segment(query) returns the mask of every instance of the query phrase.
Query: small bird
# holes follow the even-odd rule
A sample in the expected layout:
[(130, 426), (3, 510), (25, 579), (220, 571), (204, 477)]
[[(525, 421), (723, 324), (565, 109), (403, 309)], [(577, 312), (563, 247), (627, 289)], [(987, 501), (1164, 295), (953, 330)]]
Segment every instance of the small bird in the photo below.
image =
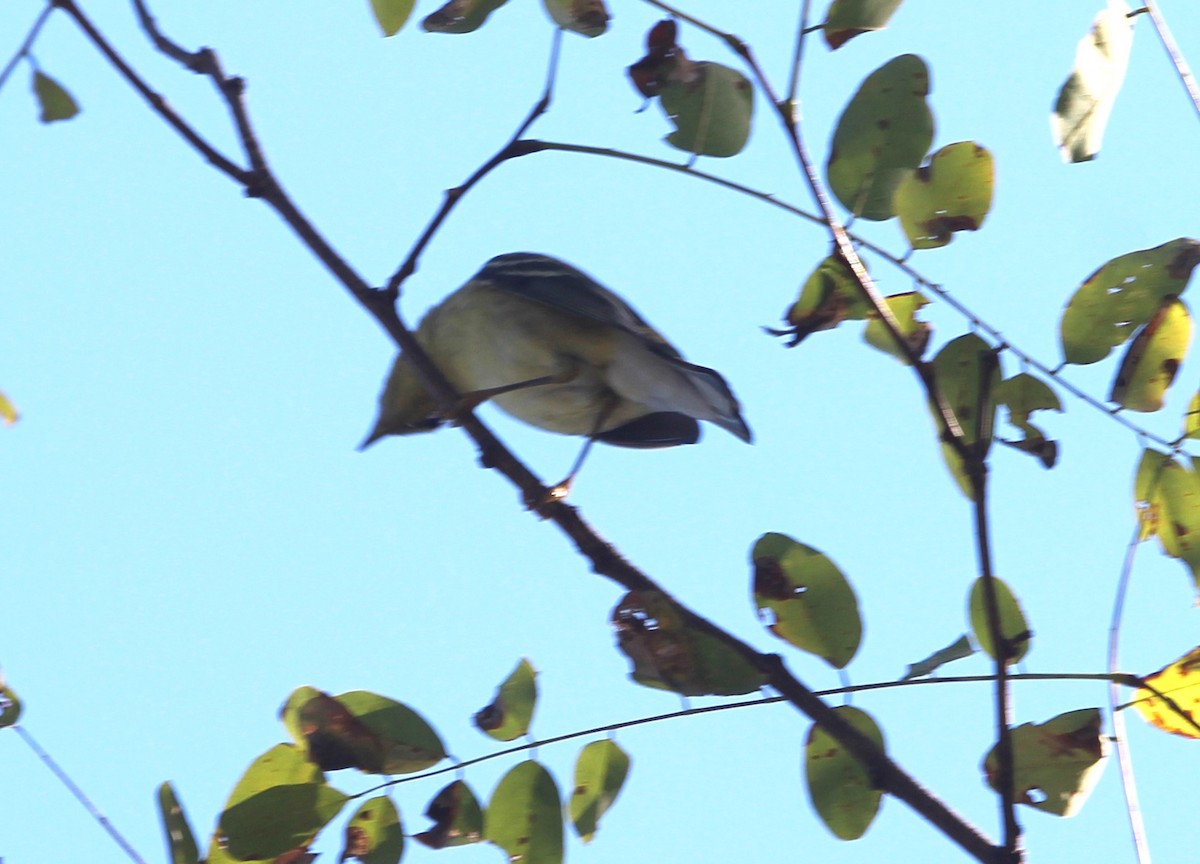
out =
[[(554, 432), (589, 438), (566, 479), (551, 490), (552, 497), (564, 497), (593, 441), (628, 447), (653, 448), (696, 443), (700, 434), (698, 420), (711, 421), (749, 444), (753, 435), (741, 415), (737, 399), (718, 371), (686, 362), (677, 350), (618, 296), (572, 266), (546, 255), (512, 252), (492, 258), (473, 278), (427, 313), (415, 333), (420, 343), (462, 397), (456, 414), (490, 400), (515, 417), (531, 425)], [(386, 436), (431, 431), (446, 422), (402, 355), (397, 357), (380, 398), (378, 419), (359, 450)]]

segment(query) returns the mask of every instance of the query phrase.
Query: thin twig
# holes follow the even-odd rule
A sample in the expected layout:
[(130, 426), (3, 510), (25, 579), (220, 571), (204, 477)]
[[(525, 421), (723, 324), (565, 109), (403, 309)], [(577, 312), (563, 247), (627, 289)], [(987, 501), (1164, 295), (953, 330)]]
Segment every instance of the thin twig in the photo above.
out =
[(27, 730), (20, 724), (12, 727), (38, 757), (66, 787), (92, 817), (110, 836), (135, 864), (145, 864), (143, 859), (126, 839), (48, 752), (44, 750)]
[(1145, 7), (1150, 16), (1155, 30), (1198, 116), (1200, 116), (1200, 88), (1174, 38), (1172, 33), (1159, 9), (1156, 0), (1145, 0)]
[(808, 24), (810, 14), (811, 0), (802, 0), (801, 9), (791, 68), (791, 72), (787, 92), (787, 100), (789, 108), (791, 122), (797, 122), (796, 113), (796, 107), (802, 70), (804, 50), (810, 30)]
[(40, 32), (54, 8), (50, 3), (41, 10), (22, 43), (0, 73), (0, 87), (1, 89), (22, 58), (30, 56), (30, 51)]

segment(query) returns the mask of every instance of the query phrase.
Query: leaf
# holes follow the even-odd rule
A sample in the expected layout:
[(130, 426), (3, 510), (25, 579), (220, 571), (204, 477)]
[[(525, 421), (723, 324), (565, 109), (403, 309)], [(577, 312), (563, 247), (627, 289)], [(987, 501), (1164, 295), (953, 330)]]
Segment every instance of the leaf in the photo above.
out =
[[(877, 814), (883, 794), (872, 781), (869, 771), (835, 739), (815, 723), (809, 733), (805, 749), (805, 769), (808, 792), (813, 806), (824, 823), (834, 835), (844, 840), (857, 839), (864, 834)], [(842, 705), (831, 709), (884, 750), (884, 736), (871, 716), (857, 708)]]
[(522, 864), (559, 864), (563, 859), (563, 826), (560, 795), (553, 778), (543, 766), (534, 761), (525, 761), (514, 767), (501, 779), (493, 793), (485, 814), (485, 839), (506, 851), (510, 861)]
[(434, 850), (480, 842), (483, 838), (483, 814), (477, 798), (464, 781), (456, 780), (442, 789), (430, 802), (425, 815), (436, 823), (426, 831), (416, 835), (415, 839)]
[(40, 107), (39, 119), (43, 124), (70, 119), (80, 113), (80, 108), (70, 93), (54, 79), (39, 71), (35, 71), (32, 82), (33, 90)]
[(321, 829), (340, 811), (348, 796), (327, 785), (320, 770), (308, 760), (301, 749), (289, 744), (279, 744), (254, 761), (235, 787), (219, 818), (216, 842), (230, 857), (247, 861), (273, 859), (295, 849), (306, 847)]
[(19, 418), (19, 413), (14, 405), (2, 391), (0, 391), (0, 420), (6, 425), (10, 426), (16, 423)]
[[(1019, 662), (1028, 654), (1032, 632), (1016, 597), (1002, 580), (993, 577), (992, 581), (995, 591), (1001, 638), (1006, 648), (1005, 659), (1009, 665)], [(984, 652), (996, 660), (998, 653), (992, 640), (988, 619), (984, 577), (979, 577), (972, 585), (969, 598), (969, 616), (976, 641)]]
[(796, 647), (820, 657), (836, 668), (844, 668), (854, 656), (861, 644), (862, 624), (857, 597), (846, 578), (832, 561), (820, 552), (783, 534), (766, 533), (755, 543), (751, 556), (754, 570), (753, 592), (760, 619), (768, 622), (768, 628), (773, 634)]
[(546, 10), (553, 20), (562, 28), (591, 38), (601, 35), (606, 32), (610, 16), (603, 0), (543, 0)]
[(799, 296), (785, 313), (784, 320), (792, 326), (784, 330), (769, 330), (773, 335), (790, 336), (787, 347), (794, 347), (814, 332), (836, 328), (843, 320), (866, 319), (870, 306), (862, 296), (855, 277), (840, 255), (831, 255), (822, 260), (804, 282)]
[[(919, 292), (905, 292), (884, 298), (899, 326), (900, 335), (918, 358), (923, 356), (932, 335), (933, 325), (915, 318), (920, 309), (929, 304), (928, 299)], [(871, 346), (907, 364), (909, 358), (897, 344), (879, 316), (872, 309), (868, 314), (869, 320), (864, 333), (864, 340)]]
[(1023, 437), (1017, 441), (999, 439), (1016, 449), (1036, 456), (1046, 468), (1052, 468), (1056, 462), (1058, 453), (1057, 442), (1047, 438), (1042, 430), (1028, 420), (1033, 411), (1047, 410), (1062, 411), (1062, 404), (1055, 392), (1043, 381), (1027, 373), (1020, 373), (1000, 382), (995, 389), (993, 397), (997, 405), (1007, 406), (1009, 422), (1023, 433)]
[(608, 811), (622, 789), (630, 767), (630, 757), (610, 738), (590, 743), (582, 749), (575, 764), (573, 789), (569, 804), (569, 810), (575, 830), (584, 842), (590, 842), (596, 832), (600, 818)]
[(1162, 669), (1143, 678), (1145, 685), (1137, 690), (1132, 703), (1147, 722), (1163, 731), (1193, 739), (1200, 739), (1200, 646)]
[(1178, 299), (1168, 295), (1150, 320), (1132, 341), (1117, 373), (1109, 399), (1127, 409), (1142, 412), (1153, 412), (1162, 408), (1166, 391), (1174, 379), (1186, 355), (1192, 333), (1192, 322), (1187, 307)]
[(681, 58), (659, 95), (662, 108), (677, 128), (665, 140), (674, 147), (699, 155), (726, 157), (737, 154), (744, 148), (749, 136), (753, 111), (753, 87), (742, 73), (729, 67), (706, 61), (692, 63)]
[(437, 734), (419, 714), (401, 703), (366, 691), (354, 691), (334, 697), (310, 687), (302, 687), (294, 691), (281, 711), (281, 715), (294, 740), (306, 748), (310, 759), (324, 771), (353, 767), (367, 773), (384, 774), (405, 774), (427, 769), (445, 758), (444, 746)]
[(740, 695), (756, 691), (766, 683), (766, 677), (752, 666), (744, 656), (712, 634), (687, 626), (681, 609), (663, 593), (652, 591), (630, 591), (614, 608), (611, 619), (617, 634), (618, 647), (633, 662), (632, 679), (645, 686), (668, 690), (687, 696), (712, 695)]
[(908, 54), (896, 57), (869, 75), (844, 110), (836, 126), (827, 163), (827, 177), (832, 192), (847, 210), (866, 219), (880, 221), (893, 217), (893, 196), (897, 186), (908, 173), (919, 166), (933, 141), (934, 121), (925, 98), (930, 91), (929, 70), (921, 57)]
[(1064, 312), (1059, 329), (1065, 362), (1084, 365), (1100, 361), (1148, 321), (1168, 295), (1178, 296), (1183, 293), (1200, 258), (1200, 241), (1187, 238), (1179, 238), (1157, 247), (1125, 254), (1109, 261), (1092, 274), (1073, 295)]
[(483, 25), (492, 12), (504, 4), (508, 0), (451, 0), (423, 20), (422, 27), (429, 32), (456, 34), (473, 32)]
[(1051, 118), (1052, 134), (1065, 162), (1076, 163), (1093, 159), (1099, 153), (1105, 128), (1126, 73), (1133, 40), (1133, 21), (1128, 16), (1130, 9), (1123, 0), (1109, 0), (1107, 8), (1097, 14), (1090, 32), (1078, 44), (1074, 68), (1059, 93)]
[(522, 659), (514, 670), (500, 686), (492, 702), (475, 714), (474, 723), (478, 728), (496, 740), (511, 741), (527, 733), (530, 727), (537, 699), (536, 671), (527, 659)]
[(386, 796), (377, 796), (363, 802), (353, 815), (346, 828), (344, 844), (340, 862), (354, 857), (364, 864), (399, 864), (404, 848), (404, 837), (399, 814), (392, 800)]
[(963, 635), (950, 645), (935, 652), (925, 659), (909, 665), (907, 671), (901, 680), (910, 680), (929, 675), (942, 666), (954, 661), (970, 656), (976, 652), (967, 636)]
[(1190, 439), (1200, 438), (1200, 391), (1190, 399), (1187, 412), (1184, 418), (1184, 437)]
[(375, 18), (385, 37), (393, 36), (402, 28), (409, 18), (415, 5), (415, 0), (371, 0), (371, 5)]
[(6, 685), (0, 678), (0, 729), (6, 728), (16, 725), (23, 711), (22, 702), (13, 690)]
[[(957, 421), (962, 433), (964, 445), (977, 450), (977, 458), (984, 459), (991, 444), (996, 403), (993, 395), (1000, 381), (1000, 369), (996, 352), (981, 338), (974, 334), (965, 334), (946, 344), (931, 363), (938, 394)], [(943, 441), (941, 447), (945, 462), (965, 495), (973, 500), (974, 490), (967, 469), (955, 449)], [(939, 432), (942, 428), (938, 406), (931, 404), (930, 409)]]
[(159, 787), (158, 796), (159, 808), (167, 843), (169, 861), (173, 864), (197, 864), (199, 857), (198, 848), (191, 828), (181, 804), (178, 800), (171, 783), (165, 782)]
[(992, 156), (985, 148), (973, 142), (960, 142), (945, 146), (935, 153), (926, 164), (903, 176), (894, 193), (893, 208), (913, 249), (929, 249), (947, 245), (956, 231), (978, 231), (990, 209), (993, 194), (994, 172)]
[[(1096, 707), (1063, 713), (1042, 724), (1024, 723), (1012, 729), (1014, 795), (1012, 800), (1061, 817), (1071, 817), (1079, 811), (1100, 776), (1109, 748), (1107, 739), (1101, 735), (1101, 713)], [(985, 776), (989, 785), (997, 791), (999, 762), (994, 746), (984, 761)]]
[(1165, 454), (1148, 449), (1142, 455), (1135, 477), (1135, 504), (1139, 506), (1139, 522), (1141, 526), (1141, 540), (1157, 535), (1163, 550), (1168, 556), (1180, 559), (1190, 570), (1196, 589), (1200, 592), (1200, 476), (1197, 472), (1195, 461), (1189, 469)]
[(835, 50), (853, 38), (863, 33), (884, 29), (888, 21), (902, 0), (832, 0), (823, 28), (823, 34), (827, 45)]
[(627, 73), (634, 85), (643, 96), (649, 99), (658, 95), (669, 82), (676, 69), (678, 62), (686, 58), (682, 49), (677, 43), (678, 27), (673, 19), (668, 18), (659, 21), (648, 31), (646, 39), (647, 52), (645, 56), (627, 68)]

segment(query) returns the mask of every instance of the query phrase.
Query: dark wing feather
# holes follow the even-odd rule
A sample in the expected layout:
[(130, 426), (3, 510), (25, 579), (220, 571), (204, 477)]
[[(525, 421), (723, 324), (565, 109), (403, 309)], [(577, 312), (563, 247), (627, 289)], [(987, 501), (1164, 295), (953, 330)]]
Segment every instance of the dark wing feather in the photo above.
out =
[(659, 355), (673, 359), (681, 359), (680, 353), (620, 297), (571, 265), (551, 257), (535, 253), (509, 253), (492, 258), (473, 279), (488, 281), (500, 289), (533, 301), (622, 330), (635, 336)]
[(657, 412), (647, 414), (620, 426), (594, 436), (596, 440), (612, 445), (646, 449), (668, 447), (697, 443), (700, 433), (699, 424), (694, 418), (678, 412)]

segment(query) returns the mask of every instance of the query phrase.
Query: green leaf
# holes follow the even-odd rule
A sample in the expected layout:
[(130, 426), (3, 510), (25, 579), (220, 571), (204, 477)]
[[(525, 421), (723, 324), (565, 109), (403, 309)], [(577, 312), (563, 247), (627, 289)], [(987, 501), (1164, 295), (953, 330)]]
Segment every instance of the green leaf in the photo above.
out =
[(446, 4), (423, 20), (422, 27), (429, 32), (457, 34), (473, 32), (483, 25), (492, 12), (504, 4), (508, 0), (450, 0)]
[(606, 32), (610, 16), (603, 0), (543, 0), (546, 9), (551, 18), (562, 28), (591, 38), (601, 35)]
[(798, 648), (821, 657), (836, 668), (844, 668), (854, 656), (861, 644), (862, 624), (857, 598), (849, 582), (833, 562), (822, 553), (783, 534), (766, 533), (754, 544), (751, 557), (754, 569), (753, 592), (760, 618), (769, 622), (768, 628), (773, 634)]
[[(938, 393), (957, 421), (962, 431), (963, 443), (969, 448), (976, 448), (980, 459), (985, 458), (991, 443), (996, 404), (994, 393), (1001, 380), (1000, 368), (996, 352), (981, 338), (974, 334), (965, 334), (946, 344), (931, 363)], [(965, 495), (973, 500), (973, 486), (968, 472), (957, 452), (951, 445), (943, 441), (941, 446), (945, 462)], [(931, 403), (930, 409), (939, 433), (942, 428), (938, 407)]]
[(859, 289), (856, 278), (840, 256), (831, 254), (823, 260), (804, 282), (799, 296), (786, 312), (784, 318), (790, 327), (785, 330), (769, 330), (773, 335), (790, 336), (788, 347), (794, 347), (814, 332), (832, 329), (845, 320), (866, 319), (870, 308)]
[(1158, 535), (1164, 554), (1179, 559), (1189, 568), (1195, 586), (1200, 592), (1200, 476), (1197, 472), (1195, 460), (1188, 469), (1166, 454), (1148, 448), (1143, 452), (1135, 477), (1134, 495), (1141, 529), (1140, 540)]
[(747, 78), (737, 70), (712, 62), (692, 62), (680, 58), (660, 94), (662, 108), (676, 126), (676, 131), (667, 136), (666, 141), (676, 148), (700, 155), (728, 157), (741, 151), (748, 140), (753, 112), (753, 87)]
[(950, 242), (955, 231), (978, 231), (990, 209), (993, 194), (994, 170), (991, 154), (983, 147), (973, 142), (961, 142), (944, 146), (932, 156), (927, 164), (905, 175), (894, 192), (893, 208), (913, 249), (926, 249), (944, 246)]
[(996, 405), (1005, 405), (1008, 410), (1009, 422), (1023, 433), (1021, 440), (1000, 439), (1018, 450), (1037, 456), (1047, 469), (1056, 463), (1058, 452), (1057, 442), (1046, 438), (1044, 432), (1028, 420), (1033, 411), (1046, 410), (1063, 411), (1062, 405), (1057, 395), (1045, 382), (1027, 373), (1020, 373), (999, 383), (993, 394)]
[[(1006, 648), (1006, 661), (1010, 665), (1021, 661), (1028, 653), (1032, 632), (1016, 597), (1002, 580), (993, 578), (999, 622), (1000, 635)], [(984, 577), (979, 577), (972, 585), (969, 598), (969, 615), (974, 636), (981, 649), (995, 660), (998, 653), (992, 640), (988, 620)]]
[(415, 839), (434, 850), (480, 842), (483, 838), (483, 814), (477, 798), (464, 781), (456, 780), (442, 789), (430, 802), (425, 815), (436, 823), (426, 831), (416, 835)]
[[(857, 839), (864, 834), (878, 812), (882, 795), (865, 767), (835, 739), (815, 724), (810, 730), (805, 749), (805, 768), (808, 791), (813, 806), (824, 823), (834, 835), (843, 840)], [(831, 709), (856, 729), (884, 749), (883, 734), (871, 716), (859, 709), (851, 706), (839, 706)]]
[(485, 818), (485, 838), (505, 851), (511, 861), (523, 864), (559, 864), (563, 859), (563, 824), (559, 791), (553, 778), (543, 766), (534, 761), (525, 761), (512, 768), (499, 782), (488, 805)]
[(925, 659), (909, 665), (907, 671), (901, 680), (909, 680), (928, 675), (940, 667), (949, 663), (972, 655), (975, 651), (966, 635), (962, 635), (950, 645), (935, 652)]
[(712, 695), (740, 695), (753, 692), (765, 685), (766, 679), (741, 653), (716, 636), (686, 624), (682, 610), (667, 595), (653, 591), (630, 591), (614, 608), (611, 619), (617, 634), (618, 647), (633, 662), (632, 679), (643, 686), (669, 690), (687, 696)]
[[(900, 334), (917, 357), (922, 357), (932, 335), (932, 327), (929, 323), (918, 320), (916, 316), (920, 309), (929, 304), (928, 299), (919, 292), (906, 292), (884, 298), (899, 326)], [(897, 344), (879, 316), (872, 309), (868, 315), (869, 320), (863, 337), (870, 346), (907, 364), (909, 358)]]
[(167, 843), (169, 861), (173, 864), (197, 864), (199, 857), (198, 848), (191, 828), (181, 804), (178, 800), (171, 783), (165, 781), (160, 787), (158, 793), (159, 808)]
[(21, 701), (14, 691), (10, 688), (0, 678), (0, 729), (6, 728), (16, 725), (22, 713), (23, 707)]
[(40, 107), (40, 122), (45, 123), (67, 120), (80, 113), (80, 108), (70, 93), (54, 79), (39, 71), (35, 71), (32, 82), (33, 90)]
[(381, 745), (382, 770), (371, 773), (404, 774), (425, 770), (440, 762), (446, 755), (444, 745), (435, 730), (415, 711), (404, 704), (368, 691), (352, 691), (336, 696), (337, 701), (347, 708), (353, 716), (372, 731)]
[(1195, 267), (1200, 261), (1200, 241), (1187, 238), (1179, 238), (1160, 246), (1125, 254), (1107, 262), (1091, 275), (1072, 296), (1064, 312), (1060, 327), (1060, 333), (1065, 363), (1084, 365), (1100, 361), (1148, 321), (1168, 295), (1179, 296), (1186, 288)]
[(600, 818), (608, 811), (624, 784), (630, 765), (630, 757), (610, 738), (590, 743), (582, 749), (576, 762), (574, 773), (574, 785), (569, 804), (569, 810), (575, 830), (584, 842), (590, 842), (596, 832)]
[(1091, 160), (1099, 153), (1105, 128), (1126, 73), (1133, 40), (1133, 19), (1128, 17), (1129, 7), (1123, 0), (1109, 0), (1107, 7), (1096, 16), (1090, 32), (1079, 42), (1073, 71), (1060, 90), (1051, 118), (1052, 134), (1065, 162), (1071, 163)]
[[(1043, 724), (1025, 723), (1012, 729), (1014, 790), (1013, 801), (1062, 817), (1074, 816), (1082, 806), (1100, 776), (1109, 748), (1108, 739), (1101, 734), (1102, 719), (1099, 708), (1088, 708), (1060, 714)], [(987, 783), (998, 792), (999, 760), (994, 746), (983, 762)]]
[(219, 843), (229, 856), (247, 861), (271, 859), (290, 851), (306, 846), (340, 810), (349, 797), (327, 785), (320, 770), (306, 758), (304, 751), (291, 744), (279, 744), (254, 761), (235, 787), (219, 819), (218, 826)]
[(393, 36), (402, 28), (409, 18), (415, 5), (415, 0), (371, 0), (371, 5), (375, 18), (385, 37)]
[(1184, 420), (1184, 437), (1190, 439), (1200, 438), (1200, 391), (1191, 398)]
[(856, 36), (866, 32), (884, 29), (888, 21), (902, 0), (832, 0), (823, 29), (824, 38), (828, 46), (835, 50)]
[(1177, 298), (1168, 295), (1150, 320), (1131, 342), (1117, 374), (1109, 399), (1127, 409), (1140, 412), (1154, 412), (1162, 408), (1166, 391), (1173, 381), (1186, 355), (1192, 333), (1192, 321), (1187, 307)]
[(343, 851), (339, 860), (343, 862), (352, 857), (365, 864), (399, 864), (404, 848), (404, 837), (399, 814), (392, 800), (386, 796), (377, 796), (363, 802), (353, 815), (346, 828)]
[(537, 699), (536, 671), (527, 659), (522, 659), (514, 670), (500, 686), (492, 702), (474, 716), (475, 726), (498, 741), (510, 741), (526, 734), (530, 727)]
[(827, 168), (828, 181), (832, 192), (847, 210), (868, 220), (886, 220), (893, 216), (893, 195), (900, 181), (921, 163), (933, 140), (934, 120), (925, 98), (930, 91), (929, 70), (921, 58), (910, 54), (894, 58), (867, 77), (840, 117), (833, 137)]

